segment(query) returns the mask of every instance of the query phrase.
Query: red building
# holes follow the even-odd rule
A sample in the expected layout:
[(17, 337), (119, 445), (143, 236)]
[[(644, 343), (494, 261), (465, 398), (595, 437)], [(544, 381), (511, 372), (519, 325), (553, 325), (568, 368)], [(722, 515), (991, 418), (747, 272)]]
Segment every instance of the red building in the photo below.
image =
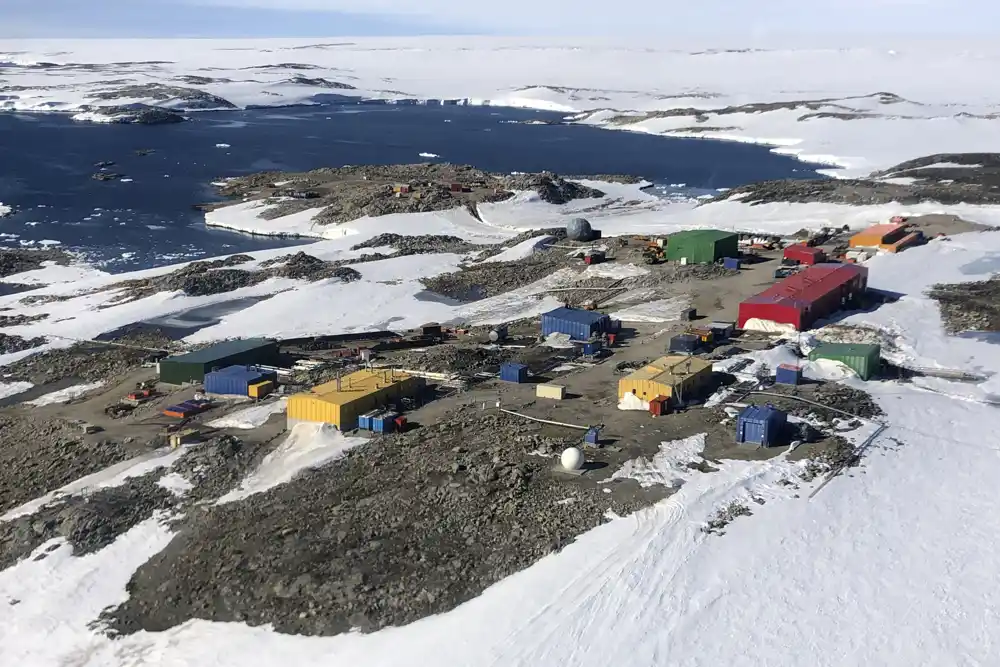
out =
[(784, 249), (783, 257), (790, 260), (794, 260), (804, 265), (812, 265), (825, 262), (826, 258), (825, 252), (819, 248), (808, 246), (804, 244), (795, 244), (789, 246)]
[(756, 318), (791, 325), (797, 330), (806, 330), (816, 321), (824, 318), (856, 301), (864, 292), (867, 286), (867, 268), (854, 264), (823, 263), (814, 265), (787, 278), (755, 296), (743, 301), (739, 307), (738, 327), (744, 328), (748, 320)]

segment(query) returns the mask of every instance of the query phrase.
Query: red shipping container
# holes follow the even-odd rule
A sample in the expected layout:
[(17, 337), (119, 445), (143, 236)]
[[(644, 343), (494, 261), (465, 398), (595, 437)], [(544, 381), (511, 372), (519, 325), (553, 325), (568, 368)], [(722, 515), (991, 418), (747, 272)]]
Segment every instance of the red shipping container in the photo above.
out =
[(659, 394), (650, 401), (649, 408), (650, 413), (655, 416), (662, 416), (668, 414), (670, 410), (669, 407), (669, 398)]
[(822, 249), (801, 244), (796, 244), (788, 246), (784, 249), (783, 256), (786, 259), (795, 260), (804, 265), (813, 265), (826, 262), (826, 257), (825, 253)]
[(796, 330), (807, 330), (813, 323), (839, 310), (849, 301), (864, 292), (867, 286), (867, 268), (854, 264), (817, 264), (787, 278), (755, 296), (742, 302), (739, 307), (738, 328), (745, 328), (746, 322), (754, 318), (792, 325)]

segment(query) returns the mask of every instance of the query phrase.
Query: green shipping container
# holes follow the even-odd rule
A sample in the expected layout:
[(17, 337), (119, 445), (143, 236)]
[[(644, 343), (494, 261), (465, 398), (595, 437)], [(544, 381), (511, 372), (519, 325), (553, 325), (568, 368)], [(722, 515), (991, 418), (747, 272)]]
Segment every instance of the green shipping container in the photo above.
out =
[(827, 359), (841, 362), (856, 372), (861, 379), (866, 381), (877, 375), (880, 365), (880, 346), (876, 344), (822, 343), (809, 353), (809, 360)]
[(717, 230), (693, 230), (675, 233), (669, 236), (665, 255), (668, 260), (679, 261), (685, 258), (687, 263), (713, 263), (725, 257), (739, 258), (738, 235), (734, 233)]
[(164, 358), (159, 363), (159, 371), (160, 381), (169, 384), (179, 385), (191, 382), (203, 382), (206, 373), (216, 368), (238, 365), (272, 365), (278, 362), (278, 349), (276, 340), (259, 339), (241, 339), (221, 342), (203, 349), (188, 353)]

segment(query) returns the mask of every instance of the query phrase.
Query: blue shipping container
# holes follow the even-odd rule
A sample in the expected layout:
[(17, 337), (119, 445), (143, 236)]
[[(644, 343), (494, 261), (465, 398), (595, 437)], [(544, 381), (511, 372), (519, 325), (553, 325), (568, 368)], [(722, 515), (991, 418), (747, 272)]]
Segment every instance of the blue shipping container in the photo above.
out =
[(572, 340), (585, 341), (602, 332), (615, 330), (610, 317), (599, 312), (562, 307), (549, 312), (542, 315), (541, 326), (541, 334), (546, 337), (554, 333), (568, 334)]
[(364, 430), (372, 430), (373, 419), (378, 412), (379, 411), (371, 411), (358, 416), (358, 424), (357, 428)]
[(776, 446), (780, 443), (782, 432), (787, 422), (786, 414), (771, 406), (756, 406), (752, 405), (745, 408), (740, 414), (737, 421), (736, 441), (740, 444), (754, 444), (766, 447)]
[(276, 381), (277, 377), (276, 373), (249, 366), (231, 366), (223, 369), (205, 374), (204, 383), (205, 391), (213, 394), (248, 396), (249, 385), (268, 380)]
[(517, 383), (525, 383), (528, 379), (528, 368), (526, 365), (513, 363), (505, 363), (501, 366), (500, 373), (500, 379), (503, 381)]
[(385, 413), (381, 413), (374, 417), (371, 422), (371, 431), (378, 433), (392, 433), (395, 429), (395, 419), (398, 415), (392, 412), (387, 412)]
[(801, 381), (801, 377), (802, 373), (800, 368), (798, 367), (786, 364), (782, 364), (777, 367), (775, 382), (781, 384), (798, 385)]
[(599, 353), (603, 347), (603, 346), (601, 341), (588, 341), (583, 344), (582, 349), (582, 353), (586, 355), (591, 355)]
[(585, 435), (584, 442), (597, 447), (600, 443), (599, 434), (600, 436), (600, 429), (592, 427), (588, 429)]
[(671, 338), (669, 344), (669, 351), (674, 352), (691, 353), (697, 350), (701, 343), (700, 339), (696, 336), (691, 334), (682, 334)]
[(723, 266), (727, 269), (740, 270), (741, 266), (741, 262), (739, 258), (725, 257), (727, 258), (723, 258)]

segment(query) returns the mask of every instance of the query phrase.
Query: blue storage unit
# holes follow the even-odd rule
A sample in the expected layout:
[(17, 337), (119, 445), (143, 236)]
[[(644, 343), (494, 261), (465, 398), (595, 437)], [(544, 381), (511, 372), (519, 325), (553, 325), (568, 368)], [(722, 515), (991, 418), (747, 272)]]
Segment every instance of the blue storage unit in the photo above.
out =
[(377, 433), (392, 433), (395, 429), (395, 420), (398, 414), (393, 412), (382, 412), (372, 418), (370, 430)]
[(740, 270), (741, 268), (741, 262), (739, 258), (727, 257), (723, 259), (723, 265), (725, 269)]
[(272, 371), (267, 371), (251, 366), (230, 366), (225, 368), (206, 373), (204, 377), (204, 387), (206, 392), (212, 394), (248, 396), (250, 385), (268, 380), (277, 381), (277, 374)]
[(598, 334), (617, 330), (608, 315), (593, 311), (563, 307), (549, 312), (542, 315), (541, 324), (541, 334), (546, 337), (554, 333), (568, 334), (573, 340), (586, 341)]
[(802, 372), (800, 367), (787, 364), (782, 364), (777, 367), (776, 372), (775, 382), (779, 384), (797, 385), (801, 383)]
[(377, 409), (363, 414), (358, 417), (358, 423), (357, 428), (361, 430), (373, 430), (373, 419), (378, 413)]
[(672, 337), (670, 340), (668, 350), (672, 352), (677, 352), (687, 354), (695, 352), (701, 346), (701, 340), (698, 336), (691, 334), (682, 334)]
[(740, 414), (737, 421), (736, 441), (740, 444), (753, 444), (766, 447), (777, 446), (781, 443), (782, 434), (787, 422), (787, 414), (769, 405), (765, 406), (756, 406), (752, 405), (745, 408)]
[(585, 443), (594, 446), (599, 446), (600, 442), (600, 431), (597, 427), (592, 427), (587, 430), (584, 439)]
[(716, 321), (711, 323), (707, 328), (713, 332), (714, 339), (717, 341), (725, 340), (731, 337), (735, 329), (735, 323), (729, 322)]
[(500, 373), (500, 379), (505, 382), (524, 383), (528, 381), (528, 368), (525, 364), (511, 363), (505, 363), (501, 366)]
[(585, 342), (582, 346), (582, 353), (585, 355), (591, 355), (598, 354), (603, 348), (603, 344), (599, 339), (594, 341), (589, 341)]

